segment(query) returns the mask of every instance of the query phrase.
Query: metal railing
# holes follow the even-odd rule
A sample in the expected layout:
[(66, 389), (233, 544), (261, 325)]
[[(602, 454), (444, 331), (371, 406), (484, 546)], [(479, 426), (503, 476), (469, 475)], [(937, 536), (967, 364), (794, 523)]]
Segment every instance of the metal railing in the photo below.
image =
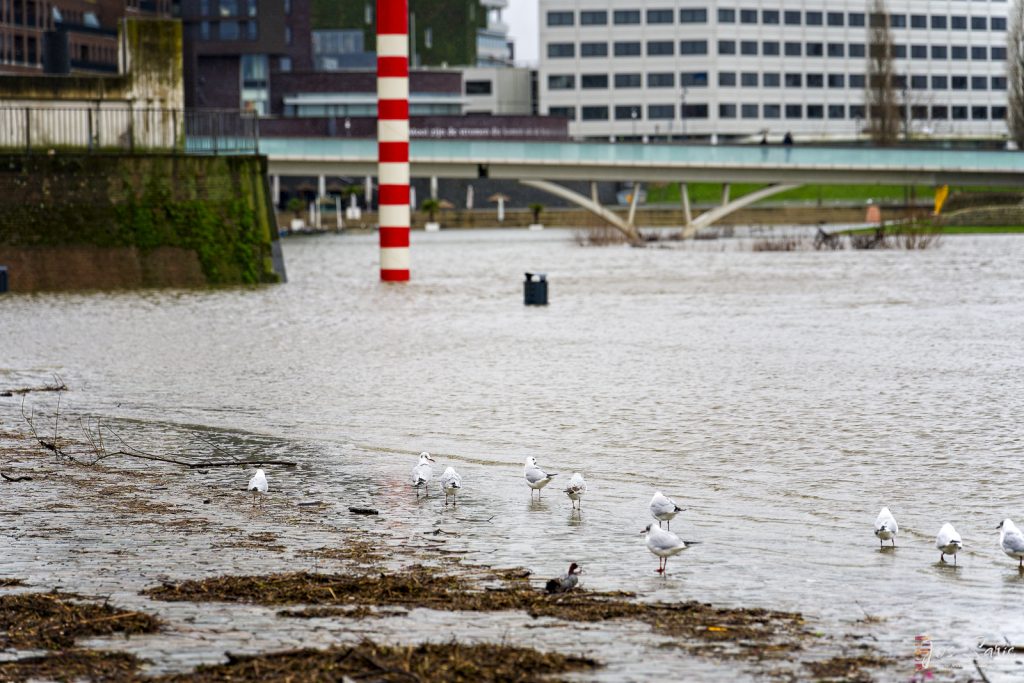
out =
[(254, 154), (258, 152), (258, 120), (255, 114), (215, 110), (184, 110), (135, 108), (123, 103), (115, 104), (104, 103), (94, 107), (71, 106), (0, 107), (0, 150), (14, 150), (26, 152), (48, 152), (52, 150), (96, 152), (110, 151), (129, 152), (173, 152), (195, 154)]

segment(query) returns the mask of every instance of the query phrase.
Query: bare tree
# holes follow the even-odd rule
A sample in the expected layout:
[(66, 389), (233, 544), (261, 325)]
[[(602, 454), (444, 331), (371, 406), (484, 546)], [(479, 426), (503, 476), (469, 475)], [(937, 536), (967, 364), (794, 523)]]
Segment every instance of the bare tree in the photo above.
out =
[(889, 15), (884, 0), (873, 0), (869, 17), (868, 40), (869, 55), (866, 98), (869, 133), (876, 144), (885, 146), (894, 144), (898, 138), (900, 122), (900, 106), (897, 98), (893, 59), (893, 42), (889, 27)]
[(1007, 123), (1010, 137), (1017, 143), (1018, 148), (1024, 149), (1024, 0), (1014, 0), (1009, 16), (1009, 23), (1007, 35), (1008, 46), (1007, 55), (1008, 60), (1007, 67), (1008, 93)]

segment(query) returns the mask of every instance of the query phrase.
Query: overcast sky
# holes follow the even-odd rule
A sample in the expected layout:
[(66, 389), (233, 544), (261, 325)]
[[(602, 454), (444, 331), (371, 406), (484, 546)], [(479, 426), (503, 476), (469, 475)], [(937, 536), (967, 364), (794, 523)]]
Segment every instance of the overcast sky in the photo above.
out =
[(503, 11), (503, 18), (510, 28), (510, 35), (514, 39), (517, 64), (535, 66), (538, 60), (538, 0), (509, 0), (508, 8)]

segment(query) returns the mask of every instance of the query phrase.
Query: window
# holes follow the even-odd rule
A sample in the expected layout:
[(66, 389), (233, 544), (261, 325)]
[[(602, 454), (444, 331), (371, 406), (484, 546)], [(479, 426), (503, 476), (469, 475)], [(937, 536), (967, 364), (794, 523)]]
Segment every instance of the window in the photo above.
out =
[(250, 41), (255, 41), (258, 37), (257, 30), (258, 32), (258, 23), (255, 21), (250, 21), (248, 22), (242, 22), (245, 29), (246, 39)]
[(802, 52), (802, 44), (798, 42), (786, 42), (784, 46), (784, 51), (786, 56), (801, 56)]
[(675, 105), (671, 104), (652, 104), (648, 106), (648, 119), (653, 120), (670, 120), (675, 118)]
[(582, 74), (580, 78), (581, 89), (608, 89), (608, 74)]
[(211, 25), (209, 21), (202, 21), (200, 24), (200, 40), (209, 40), (211, 34), (210, 27)]
[(488, 95), (492, 94), (492, 82), (489, 80), (470, 80), (465, 82), (465, 95)]
[(707, 10), (703, 8), (696, 9), (680, 9), (680, 23), (707, 23)]
[(609, 120), (609, 108), (606, 106), (583, 106), (581, 109), (582, 114), (580, 118), (584, 121)]
[(762, 83), (763, 87), (780, 87), (781, 83), (781, 77), (779, 73), (775, 72), (765, 72), (762, 76)]
[(707, 54), (707, 41), (680, 41), (680, 54), (685, 55), (703, 55)]
[(865, 26), (865, 14), (860, 12), (852, 12), (848, 14), (848, 26), (853, 27), (861, 27)]
[(647, 12), (647, 24), (673, 24), (673, 10), (669, 9), (649, 9)]
[(1004, 106), (993, 106), (991, 109), (991, 118), (994, 120), (1002, 120), (1006, 118), (1007, 114), (1007, 108)]
[(845, 88), (845, 76), (842, 74), (830, 74), (827, 76), (828, 88)]
[(850, 105), (848, 109), (849, 113), (849, 118), (857, 120), (863, 119), (865, 116), (865, 109), (864, 105)]
[(802, 118), (802, 105), (796, 104), (786, 104), (785, 107), (785, 118), (790, 119), (798, 119)]
[(850, 43), (848, 46), (848, 56), (852, 58), (862, 58), (866, 56), (865, 45), (861, 43)]
[(938, 106), (933, 106), (931, 109), (931, 115), (932, 119), (939, 120), (946, 120), (949, 116), (948, 107), (940, 105)]
[(759, 115), (759, 104), (741, 104), (741, 116), (745, 119), (757, 119)]
[(933, 75), (931, 78), (931, 88), (934, 90), (943, 90), (948, 89), (948, 79), (946, 76), (938, 75)]
[(897, 59), (905, 59), (907, 56), (907, 46), (902, 44), (892, 45), (892, 56)]
[(936, 45), (931, 45), (931, 53), (932, 59), (946, 59), (948, 51), (946, 46)]
[(784, 11), (784, 23), (787, 25), (801, 25), (801, 13), (798, 11)]
[(827, 46), (827, 55), (830, 57), (845, 57), (845, 44), (841, 43), (829, 43)]
[(921, 120), (927, 118), (927, 106), (919, 105), (912, 105), (911, 108), (911, 117), (916, 120)]
[(967, 90), (968, 81), (967, 77), (962, 75), (958, 76), (952, 76), (950, 80), (951, 84), (951, 88), (954, 90)]
[(931, 29), (947, 29), (947, 17), (943, 15), (931, 15)]
[(955, 45), (951, 47), (951, 58), (955, 60), (967, 60), (967, 47), (960, 45)]
[(983, 46), (971, 46), (971, 60), (987, 60), (988, 56), (988, 49)]
[(673, 41), (647, 41), (647, 56), (670, 56), (674, 54), (674, 45)]
[(802, 87), (803, 77), (801, 73), (785, 73), (785, 87)]
[(968, 108), (965, 106), (952, 106), (952, 118), (955, 120), (966, 120), (967, 118)]
[(766, 25), (778, 25), (780, 22), (780, 12), (776, 10), (762, 10), (762, 23)]
[(642, 53), (640, 41), (632, 41), (628, 42), (614, 42), (614, 55), (618, 57), (627, 56), (640, 56)]
[(735, 41), (727, 40), (720, 40), (718, 43), (718, 55), (732, 55), (736, 54), (736, 45)]
[(681, 117), (688, 119), (704, 119), (708, 118), (708, 104), (688, 104), (681, 107)]
[(983, 120), (988, 118), (988, 108), (985, 106), (971, 106), (971, 118), (975, 120)]
[(759, 83), (759, 74), (756, 72), (743, 72), (740, 76), (741, 87), (758, 87)]
[(781, 116), (781, 107), (777, 104), (763, 104), (762, 110), (763, 118), (768, 119), (779, 119)]
[(828, 12), (826, 18), (828, 26), (836, 27), (840, 27), (844, 26), (844, 14), (841, 12)]
[(641, 88), (641, 74), (637, 73), (620, 73), (614, 75), (614, 82), (615, 88)]
[(736, 118), (737, 112), (736, 104), (723, 104), (719, 103), (719, 118), (724, 119), (731, 119)]
[(675, 77), (673, 72), (651, 72), (647, 74), (647, 88), (670, 88), (675, 87)]
[(246, 15), (249, 17), (256, 17), (258, 12), (257, 4), (257, 0), (246, 0), (245, 4), (246, 6)]
[(607, 11), (602, 10), (598, 11), (580, 11), (580, 25), (607, 25), (608, 20)]
[(763, 56), (778, 56), (780, 53), (780, 44), (776, 41), (764, 41), (761, 46)]
[(736, 20), (735, 11), (734, 9), (729, 9), (720, 8), (718, 11), (718, 23), (735, 23)]
[(721, 87), (732, 87), (736, 85), (737, 81), (735, 72), (719, 72), (718, 77), (718, 85)]
[(824, 47), (822, 43), (818, 42), (806, 43), (805, 52), (806, 56), (813, 57), (819, 57), (823, 56), (824, 52)]
[(910, 25), (912, 29), (927, 29), (927, 16), (914, 14), (910, 16)]
[(971, 30), (987, 30), (988, 26), (987, 17), (981, 16), (972, 16), (970, 19), (970, 26)]
[(921, 75), (912, 75), (910, 85), (911, 89), (918, 90), (927, 90), (927, 76)]
[(613, 23), (616, 25), (624, 25), (641, 24), (641, 15), (639, 10), (616, 10), (613, 14)]
[(906, 15), (898, 14), (890, 14), (890, 28), (907, 28), (907, 20)]
[(705, 71), (698, 71), (696, 72), (682, 72), (680, 75), (680, 87), (708, 87), (708, 73)]
[(292, 10), (292, 4), (291, 0), (284, 0), (284, 12), (286, 15), (290, 15)]
[(911, 45), (910, 53), (911, 59), (927, 59), (927, 45)]
[(576, 111), (575, 107), (550, 107), (548, 111), (549, 115), (555, 117), (566, 118), (570, 120), (575, 120), (576, 116)]
[(988, 83), (989, 79), (985, 76), (971, 76), (971, 90), (988, 90)]
[(824, 118), (824, 109), (823, 105), (817, 104), (807, 105), (806, 111), (808, 119), (820, 119)]
[(992, 46), (990, 49), (990, 54), (991, 60), (996, 61), (1005, 61), (1007, 57), (1007, 51), (1006, 47), (1002, 46)]
[(292, 71), (292, 62), (291, 58), (286, 56), (278, 57), (278, 71), (284, 73), (288, 73)]
[(548, 58), (570, 58), (575, 56), (575, 47), (573, 43), (549, 43), (547, 47), (547, 54)]
[(640, 118), (641, 114), (641, 107), (638, 105), (616, 105), (614, 111), (616, 120), (628, 120)]
[(865, 88), (865, 74), (849, 74), (848, 79), (848, 83), (850, 88), (856, 89)]
[(845, 107), (842, 105), (828, 105), (828, 119), (844, 119), (844, 111)]
[(815, 26), (819, 26), (823, 24), (823, 17), (822, 12), (818, 11), (807, 11), (805, 15), (805, 21), (806, 25)]
[(824, 88), (824, 78), (823, 74), (817, 74), (811, 73), (806, 75), (806, 84), (808, 88)]
[(758, 53), (758, 45), (757, 41), (748, 41), (746, 40), (741, 42), (741, 54), (748, 56), (756, 56)]
[(608, 53), (608, 44), (604, 42), (585, 42), (580, 44), (580, 51), (581, 57), (607, 57)]
[(952, 29), (957, 30), (967, 30), (967, 17), (954, 15), (950, 17), (950, 25)]
[(219, 4), (221, 17), (231, 17), (239, 15), (239, 7), (238, 0), (220, 0)]
[(549, 11), (547, 14), (547, 26), (574, 26), (574, 13), (570, 11)]
[(758, 15), (757, 10), (753, 9), (741, 9), (740, 14), (740, 19), (741, 23), (746, 24), (756, 24), (758, 19)]
[(1007, 86), (1007, 78), (1003, 76), (992, 76), (991, 79), (991, 89), (997, 91), (1006, 90)]
[[(239, 22), (235, 21), (220, 21), (219, 36), (220, 40), (238, 40), (240, 36), (240, 29)], [(287, 26), (286, 28), (286, 36), (287, 34)]]
[(575, 88), (575, 75), (571, 74), (553, 74), (548, 76), (548, 90), (571, 90)]
[(1006, 30), (1007, 26), (1007, 21), (1005, 17), (992, 17), (990, 20), (990, 27), (992, 31), (1002, 31)]

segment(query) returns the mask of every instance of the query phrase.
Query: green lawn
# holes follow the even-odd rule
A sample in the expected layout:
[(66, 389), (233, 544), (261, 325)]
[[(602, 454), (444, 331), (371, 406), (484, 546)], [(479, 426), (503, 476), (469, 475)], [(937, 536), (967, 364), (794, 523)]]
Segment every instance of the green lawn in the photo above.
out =
[[(857, 201), (865, 202), (870, 199), (876, 201), (903, 200), (910, 189), (904, 186), (882, 185), (806, 185), (764, 199), (763, 203), (785, 201), (808, 202)], [(717, 203), (721, 201), (722, 183), (692, 183), (688, 185), (691, 203)], [(651, 184), (647, 189), (647, 203), (679, 203), (680, 199), (678, 183)], [(734, 199), (766, 186), (763, 184), (737, 183), (730, 186), (730, 197)], [(933, 200), (935, 187), (918, 185), (915, 189), (918, 202), (929, 202)], [(950, 193), (982, 191), (986, 192), (1001, 191), (1005, 192), (1007, 188), (970, 187), (950, 187)]]
[[(939, 228), (939, 232), (944, 235), (967, 234), (999, 234), (1024, 233), (1024, 226), (946, 226)], [(858, 229), (841, 231), (837, 234), (865, 234), (874, 232), (875, 228), (860, 228)], [(887, 233), (898, 233), (901, 228), (892, 226), (888, 226)], [(920, 226), (919, 229), (927, 229)]]

